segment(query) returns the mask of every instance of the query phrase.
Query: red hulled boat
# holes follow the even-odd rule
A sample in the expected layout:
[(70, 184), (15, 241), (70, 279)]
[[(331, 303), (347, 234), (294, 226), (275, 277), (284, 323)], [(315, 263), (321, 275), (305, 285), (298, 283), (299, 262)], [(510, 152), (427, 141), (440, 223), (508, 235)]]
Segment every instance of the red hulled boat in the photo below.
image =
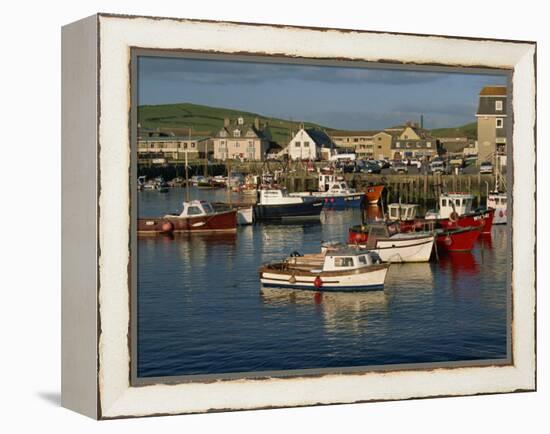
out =
[(185, 232), (225, 232), (236, 231), (237, 219), (237, 210), (235, 209), (224, 211), (215, 211), (211, 204), (205, 201), (199, 201), (183, 202), (183, 211), (179, 214), (170, 214), (157, 218), (139, 218), (137, 224), (137, 230), (139, 235), (156, 234), (167, 234)]
[(468, 252), (472, 250), (476, 241), (481, 233), (481, 227), (464, 227), (440, 230), (437, 231), (436, 244), (439, 251), (450, 252)]
[(428, 212), (425, 218), (431, 220), (436, 220), (438, 226), (445, 229), (461, 227), (482, 227), (482, 233), (491, 233), (494, 215), (494, 209), (491, 208), (482, 210), (473, 211), (472, 206), (474, 196), (464, 193), (445, 193), (440, 195), (439, 202), (439, 212)]

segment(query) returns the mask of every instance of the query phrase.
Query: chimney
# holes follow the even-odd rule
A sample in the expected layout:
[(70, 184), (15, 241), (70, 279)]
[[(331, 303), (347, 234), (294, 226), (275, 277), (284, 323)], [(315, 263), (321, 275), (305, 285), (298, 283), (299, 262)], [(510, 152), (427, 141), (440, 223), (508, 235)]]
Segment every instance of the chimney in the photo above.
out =
[(230, 119), (228, 118), (224, 118), (224, 127), (229, 127), (230, 123)]
[(412, 125), (411, 121), (407, 121), (406, 124), (407, 127), (411, 127)]
[(259, 131), (260, 129), (260, 122), (258, 117), (255, 117), (254, 120), (254, 128)]

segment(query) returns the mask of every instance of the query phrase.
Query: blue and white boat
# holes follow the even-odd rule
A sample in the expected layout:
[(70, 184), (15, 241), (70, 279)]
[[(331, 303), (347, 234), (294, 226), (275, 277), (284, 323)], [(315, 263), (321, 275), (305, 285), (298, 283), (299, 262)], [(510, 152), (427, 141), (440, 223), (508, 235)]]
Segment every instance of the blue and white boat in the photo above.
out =
[(323, 200), (316, 198), (309, 198), (293, 196), (289, 195), (286, 189), (265, 189), (259, 191), (259, 200), (255, 207), (255, 219), (259, 221), (264, 220), (308, 219), (320, 219), (320, 214), (323, 208)]
[[(334, 175), (320, 175), (319, 184), (320, 191), (316, 192), (306, 192), (294, 193), (290, 196), (303, 197), (311, 197), (321, 199), (324, 203), (324, 207), (327, 209), (335, 209), (360, 208), (363, 204), (366, 195), (362, 192), (357, 192), (353, 189), (349, 188), (345, 181), (336, 180)], [(330, 177), (332, 180), (325, 180)]]

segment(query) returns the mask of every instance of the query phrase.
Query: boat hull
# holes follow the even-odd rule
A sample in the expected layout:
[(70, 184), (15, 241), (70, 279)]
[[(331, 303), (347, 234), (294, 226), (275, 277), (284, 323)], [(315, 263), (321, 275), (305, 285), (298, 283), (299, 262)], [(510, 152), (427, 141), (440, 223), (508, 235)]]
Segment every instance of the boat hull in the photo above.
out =
[(349, 195), (341, 195), (325, 197), (321, 198), (323, 199), (325, 209), (336, 209), (357, 208), (361, 208), (364, 198), (364, 194), (351, 194)]
[(378, 264), (354, 270), (350, 273), (342, 272), (325, 272), (321, 271), (317, 273), (289, 269), (285, 270), (275, 270), (267, 266), (260, 268), (260, 280), (263, 287), (268, 288), (280, 288), (321, 292), (358, 292), (379, 290), (383, 290), (387, 272), (389, 268), (389, 264)]
[(385, 185), (382, 184), (378, 185), (368, 186), (365, 191), (366, 200), (368, 204), (377, 204), (381, 196), (384, 186)]
[(160, 218), (139, 218), (137, 222), (137, 228), (138, 234), (146, 235), (149, 234), (163, 234), (189, 232), (227, 232), (236, 231), (237, 219), (237, 210), (228, 210), (230, 211), (221, 212), (210, 215), (191, 217), (181, 217), (168, 215)]
[(507, 209), (504, 207), (497, 207), (495, 210), (493, 224), (498, 225), (507, 223)]
[(254, 215), (254, 211), (252, 206), (244, 208), (238, 208), (237, 213), (237, 224), (240, 225), (248, 225), (253, 224)]
[(300, 219), (319, 219), (323, 206), (323, 202), (320, 200), (307, 200), (301, 203), (287, 204), (265, 205), (259, 204), (255, 206), (255, 219), (260, 221), (271, 220)]
[(494, 209), (489, 209), (483, 211), (462, 215), (455, 221), (448, 219), (435, 219), (438, 226), (444, 229), (462, 228), (469, 227), (482, 227), (482, 233), (491, 233), (494, 215)]
[(384, 239), (376, 240), (375, 246), (369, 247), (359, 244), (359, 248), (367, 248), (380, 256), (381, 260), (385, 262), (396, 263), (423, 262), (428, 262), (431, 256), (435, 239), (435, 235), (430, 235), (400, 239)]
[(461, 228), (445, 230), (437, 235), (436, 242), (438, 251), (447, 252), (466, 252), (471, 251), (474, 246), (475, 242), (479, 237), (482, 231), (480, 227), (470, 227), (466, 228)]

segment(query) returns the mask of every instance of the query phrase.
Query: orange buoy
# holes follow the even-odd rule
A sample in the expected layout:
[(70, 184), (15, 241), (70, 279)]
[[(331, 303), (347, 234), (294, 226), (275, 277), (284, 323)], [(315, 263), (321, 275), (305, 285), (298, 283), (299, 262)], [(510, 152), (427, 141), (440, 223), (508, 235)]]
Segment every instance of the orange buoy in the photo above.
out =
[(316, 277), (313, 283), (316, 288), (318, 288), (322, 287), (323, 281), (322, 283), (322, 278), (321, 280), (320, 276), (316, 276)]
[(163, 233), (169, 233), (173, 232), (174, 228), (174, 224), (168, 221), (166, 221), (162, 224), (161, 229)]

